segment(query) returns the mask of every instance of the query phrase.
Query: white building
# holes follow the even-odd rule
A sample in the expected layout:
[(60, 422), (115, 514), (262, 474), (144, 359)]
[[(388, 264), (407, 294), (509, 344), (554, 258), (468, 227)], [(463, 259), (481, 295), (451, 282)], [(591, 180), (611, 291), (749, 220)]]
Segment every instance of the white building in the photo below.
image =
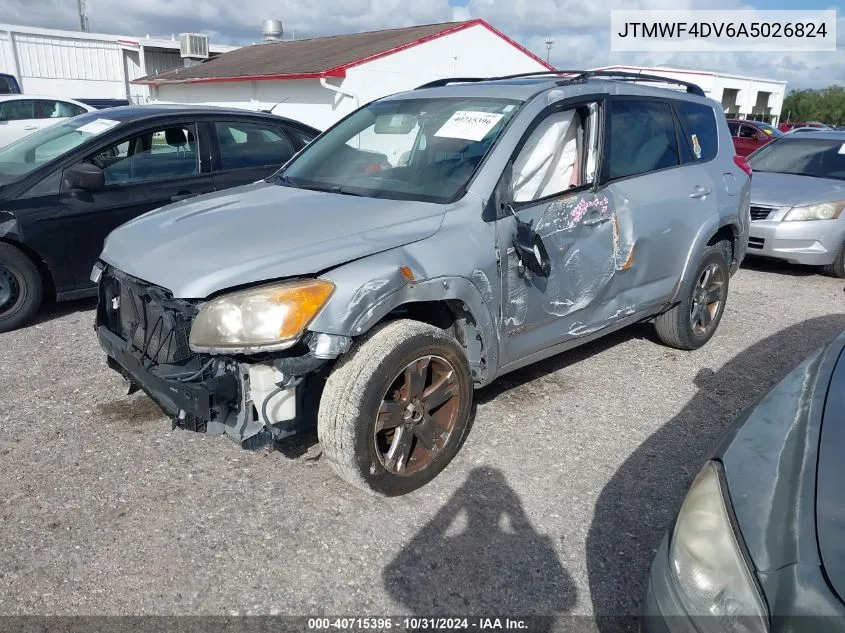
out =
[[(162, 72), (185, 65), (180, 53), (180, 39), (156, 39), (60, 30), (0, 24), (0, 72), (15, 75), (24, 93), (61, 96), (86, 99), (127, 99), (135, 103), (147, 101), (149, 90), (146, 86), (131, 84), (133, 80), (154, 73)], [(235, 49), (230, 46), (208, 45), (208, 52), (211, 56)]]
[(492, 76), (550, 70), (545, 62), (482, 20), (471, 20), (301, 40), (268, 42), (245, 47), (222, 55), (196, 66), (150, 75), (134, 82), (151, 87), (153, 101), (221, 105), (257, 110), (266, 110), (324, 129), (359, 106), (386, 95), (413, 88), (438, 78)]
[(605, 67), (599, 70), (614, 70), (655, 75), (690, 82), (700, 86), (708, 97), (721, 103), (728, 118), (751, 119), (765, 121), (777, 126), (781, 115), (787, 82), (768, 79), (708, 71), (658, 67), (623, 66)]

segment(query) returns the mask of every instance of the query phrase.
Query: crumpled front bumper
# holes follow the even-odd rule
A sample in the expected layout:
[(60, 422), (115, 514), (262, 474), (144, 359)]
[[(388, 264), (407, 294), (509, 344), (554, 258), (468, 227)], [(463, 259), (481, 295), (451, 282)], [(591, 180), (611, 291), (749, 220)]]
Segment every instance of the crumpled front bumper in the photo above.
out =
[(144, 367), (141, 361), (141, 355), (132, 349), (128, 343), (101, 324), (97, 329), (97, 335), (101, 348), (106, 352), (108, 365), (122, 375), (126, 379), (141, 389), (163, 409), (169, 416), (178, 420), (197, 419), (201, 424), (218, 420), (236, 408), (240, 398), (241, 386), (235, 374), (225, 374), (207, 381), (196, 383), (181, 382), (167, 379)]

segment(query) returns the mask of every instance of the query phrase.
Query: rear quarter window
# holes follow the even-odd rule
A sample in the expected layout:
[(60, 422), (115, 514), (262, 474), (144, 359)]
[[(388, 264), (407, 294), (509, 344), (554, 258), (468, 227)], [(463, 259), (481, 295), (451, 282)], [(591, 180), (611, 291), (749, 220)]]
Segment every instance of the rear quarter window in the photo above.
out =
[(718, 130), (715, 113), (712, 107), (701, 104), (689, 102), (677, 102), (675, 106), (678, 113), (683, 131), (684, 140), (691, 150), (693, 162), (700, 162), (713, 159), (718, 151)]

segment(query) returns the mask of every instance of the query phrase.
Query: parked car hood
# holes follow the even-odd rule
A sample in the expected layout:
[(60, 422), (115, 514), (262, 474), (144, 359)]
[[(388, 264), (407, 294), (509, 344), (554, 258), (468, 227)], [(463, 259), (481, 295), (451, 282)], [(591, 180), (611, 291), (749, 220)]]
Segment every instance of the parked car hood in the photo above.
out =
[(345, 262), (423, 239), (437, 232), (445, 212), (445, 206), (428, 203), (369, 198), (299, 189), (262, 182), (201, 196), (151, 211), (115, 229), (107, 238), (101, 257), (103, 261), (129, 274), (168, 289), (178, 298), (203, 298), (230, 287), (292, 276), (315, 274)]
[(845, 199), (845, 181), (790, 174), (759, 172), (754, 171), (752, 180), (751, 199), (752, 204), (790, 207), (809, 204), (841, 200)]
[[(725, 436), (713, 455), (724, 464), (728, 490), (739, 529), (756, 569), (761, 573), (774, 571), (795, 563), (818, 564), (818, 548), (816, 540), (816, 473), (823, 412), (834, 369), (845, 345), (845, 332), (825, 348), (815, 353), (797, 367), (743, 415)], [(839, 559), (845, 574), (845, 516), (840, 493), (836, 508), (820, 517), (835, 526)], [(830, 471), (840, 489), (844, 469), (840, 462), (837, 474)], [(844, 442), (836, 447), (836, 459), (840, 461)], [(840, 410), (837, 425), (842, 428)]]

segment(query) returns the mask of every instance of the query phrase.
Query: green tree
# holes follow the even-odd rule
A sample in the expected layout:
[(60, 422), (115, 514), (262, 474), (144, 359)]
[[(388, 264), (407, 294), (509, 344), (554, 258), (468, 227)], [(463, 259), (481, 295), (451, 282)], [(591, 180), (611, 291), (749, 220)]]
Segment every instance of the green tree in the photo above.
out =
[(845, 88), (836, 84), (823, 89), (791, 90), (784, 100), (782, 109), (781, 120), (786, 121), (788, 116), (789, 121), (820, 121), (828, 124), (839, 125), (845, 125)]

